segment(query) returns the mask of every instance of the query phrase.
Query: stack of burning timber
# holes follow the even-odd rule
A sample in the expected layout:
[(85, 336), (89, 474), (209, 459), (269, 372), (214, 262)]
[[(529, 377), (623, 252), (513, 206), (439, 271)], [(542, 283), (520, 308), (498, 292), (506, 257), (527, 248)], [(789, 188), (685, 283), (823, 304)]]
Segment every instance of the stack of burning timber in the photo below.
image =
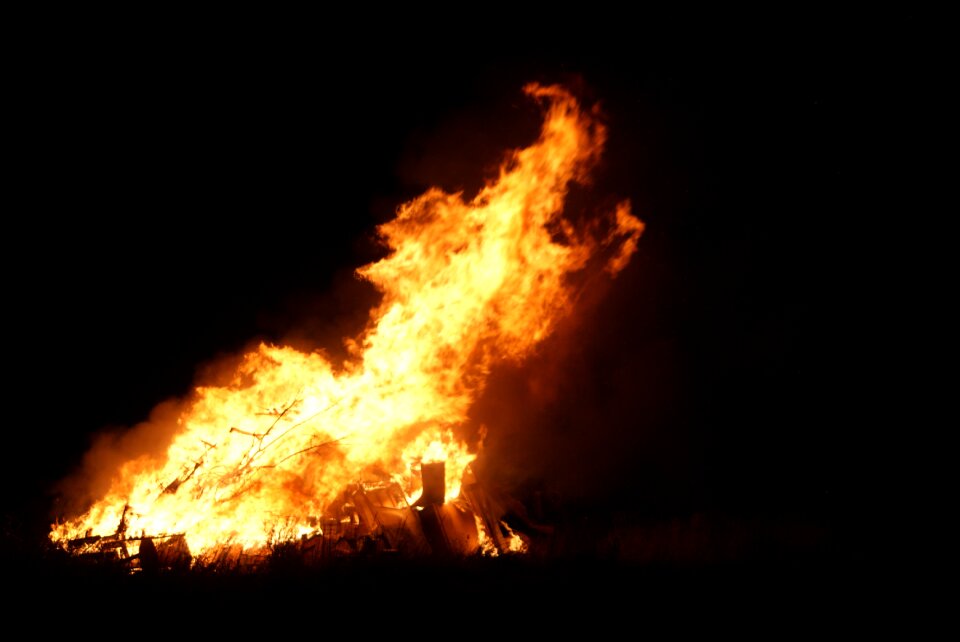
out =
[[(66, 541), (64, 547), (67, 551), (92, 561), (122, 565), (134, 573), (189, 569), (193, 565), (222, 569), (257, 569), (278, 554), (296, 556), (305, 566), (320, 566), (329, 561), (348, 558), (393, 557), (466, 557), (480, 555), (493, 556), (526, 552), (530, 539), (520, 528), (539, 534), (548, 533), (550, 528), (531, 524), (517, 501), (504, 498), (478, 481), (469, 470), (457, 498), (445, 502), (445, 462), (434, 462), (421, 465), (423, 492), (412, 504), (396, 481), (359, 483), (349, 486), (325, 514), (313, 520), (314, 532), (293, 537), (281, 527), (276, 528), (271, 543), (264, 548), (251, 550), (229, 541), (200, 557), (193, 558), (184, 534), (131, 534), (127, 532), (127, 510), (122, 516), (116, 532), (108, 536), (87, 536)], [(519, 528), (515, 533), (508, 520)]]

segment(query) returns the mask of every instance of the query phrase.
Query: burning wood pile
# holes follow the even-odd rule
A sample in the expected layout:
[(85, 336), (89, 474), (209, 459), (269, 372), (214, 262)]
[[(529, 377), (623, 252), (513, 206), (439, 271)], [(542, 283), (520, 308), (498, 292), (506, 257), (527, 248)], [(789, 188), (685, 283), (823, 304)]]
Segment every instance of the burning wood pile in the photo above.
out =
[[(313, 530), (296, 537), (282, 528), (274, 530), (270, 543), (262, 548), (250, 549), (227, 542), (205, 553), (196, 563), (218, 569), (259, 568), (279, 551), (308, 566), (317, 566), (341, 558), (384, 556), (404, 556), (458, 557), (525, 553), (528, 549), (529, 537), (514, 531), (506, 521), (508, 511), (494, 493), (474, 479), (471, 470), (458, 498), (445, 501), (445, 466), (442, 461), (421, 465), (423, 492), (417, 501), (410, 502), (398, 482), (360, 483), (350, 485), (324, 516), (310, 519)], [(63, 544), (67, 551), (91, 560), (124, 565), (132, 572), (154, 573), (159, 571), (188, 569), (194, 561), (184, 533), (156, 535), (148, 534), (128, 535), (126, 519), (130, 507), (126, 505), (116, 532), (107, 536), (90, 535), (68, 540)], [(549, 527), (533, 526), (538, 534), (549, 533)]]
[(362, 336), (343, 340), (350, 357), (335, 363), (322, 351), (304, 352), (288, 346), (262, 345), (244, 356), (224, 383), (200, 386), (171, 416), (143, 425), (166, 449), (130, 458), (114, 469), (84, 514), (54, 525), (50, 538), (75, 553), (125, 560), (141, 570), (230, 560), (240, 565), (286, 545), (317, 559), (375, 551), (400, 554), (489, 555), (521, 551), (526, 543), (506, 525), (504, 503), (474, 478), (470, 468), (482, 446), (484, 427), (470, 428), (470, 410), (497, 364), (518, 364), (531, 355), (575, 305), (581, 291), (604, 273), (613, 277), (629, 262), (644, 226), (623, 201), (607, 212), (564, 218), (564, 203), (571, 184), (586, 182), (603, 149), (607, 133), (595, 109), (586, 109), (563, 87), (531, 85), (525, 91), (546, 106), (540, 138), (529, 147), (508, 153), (497, 176), (471, 199), (434, 188), (399, 208), (396, 219), (378, 228), (388, 256), (356, 271), (383, 294)]

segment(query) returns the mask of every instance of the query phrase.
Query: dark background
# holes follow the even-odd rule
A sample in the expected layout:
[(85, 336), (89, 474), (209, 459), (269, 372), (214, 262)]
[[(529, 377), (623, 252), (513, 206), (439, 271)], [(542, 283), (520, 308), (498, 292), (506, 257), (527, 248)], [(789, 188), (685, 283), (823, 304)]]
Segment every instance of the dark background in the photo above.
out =
[(375, 297), (351, 277), (352, 269), (379, 256), (373, 227), (430, 184), (475, 191), (508, 149), (533, 141), (539, 120), (536, 108), (519, 90), (528, 81), (571, 83), (588, 102), (600, 100), (609, 129), (609, 146), (590, 192), (578, 193), (579, 202), (629, 197), (647, 228), (631, 265), (525, 369), (498, 371), (475, 415), (490, 426), (491, 473), (510, 485), (547, 487), (582, 509), (667, 519), (701, 513), (806, 520), (824, 525), (848, 542), (882, 500), (872, 489), (869, 436), (850, 410), (855, 337), (847, 312), (855, 305), (847, 288), (847, 234), (857, 215), (848, 193), (859, 54), (846, 29), (808, 25), (759, 37), (702, 31), (658, 40), (655, 26), (629, 30), (609, 23), (591, 39), (554, 37), (517, 44), (507, 33), (488, 48), (476, 37), (355, 42), (354, 46), (279, 40), (242, 47), (130, 36), (24, 49), (8, 124), (18, 142), (9, 176), (18, 190), (4, 259), (9, 392), (5, 422), (4, 511), (8, 518), (42, 532), (50, 516), (54, 483), (75, 468), (96, 432), (142, 421), (157, 402), (186, 393), (202, 366), (262, 339), (335, 348), (339, 337), (360, 328)]

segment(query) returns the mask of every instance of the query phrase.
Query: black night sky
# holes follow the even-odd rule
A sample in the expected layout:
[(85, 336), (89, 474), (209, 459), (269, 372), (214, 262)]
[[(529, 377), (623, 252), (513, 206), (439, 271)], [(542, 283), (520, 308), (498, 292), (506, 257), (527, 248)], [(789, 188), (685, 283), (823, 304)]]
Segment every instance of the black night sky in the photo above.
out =
[(471, 192), (495, 169), (505, 150), (534, 140), (539, 112), (520, 92), (527, 81), (572, 83), (586, 102), (600, 101), (609, 130), (607, 153), (582, 201), (629, 197), (647, 228), (631, 265), (568, 329), (525, 369), (496, 372), (478, 415), (503, 416), (503, 404), (516, 403), (516, 416), (491, 427), (490, 445), (505, 483), (553, 487), (577, 510), (668, 520), (699, 514), (808, 521), (842, 542), (853, 536), (872, 504), (864, 469), (852, 455), (863, 435), (841, 408), (849, 369), (841, 269), (852, 112), (849, 59), (840, 35), (823, 31), (814, 40), (766, 38), (737, 43), (717, 38), (692, 49), (687, 39), (656, 46), (614, 36), (596, 45), (539, 44), (480, 52), (472, 39), (450, 54), (426, 41), (388, 56), (326, 44), (253, 47), (248, 51), (161, 42), (84, 42), (82, 47), (36, 51), (19, 81), (17, 163), (11, 177), (22, 195), (15, 207), (22, 226), (6, 235), (5, 275), (9, 392), (5, 417), (4, 513), (19, 532), (42, 532), (52, 509), (55, 483), (77, 466), (94, 433), (140, 422), (159, 401), (186, 393), (203, 366), (263, 339), (336, 349), (340, 338), (361, 328), (375, 297), (352, 277), (352, 269), (380, 256), (373, 229), (399, 204), (433, 184)]

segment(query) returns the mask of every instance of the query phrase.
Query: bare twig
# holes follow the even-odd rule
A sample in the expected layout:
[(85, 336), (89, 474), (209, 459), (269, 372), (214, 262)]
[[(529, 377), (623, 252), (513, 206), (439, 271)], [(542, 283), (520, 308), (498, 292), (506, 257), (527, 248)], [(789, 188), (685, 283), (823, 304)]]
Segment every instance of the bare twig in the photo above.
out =
[(297, 451), (285, 457), (274, 463), (260, 466), (259, 468), (275, 468), (288, 460), (296, 456), (304, 453), (313, 450), (340, 442), (342, 439), (334, 439), (318, 444), (313, 445)]

